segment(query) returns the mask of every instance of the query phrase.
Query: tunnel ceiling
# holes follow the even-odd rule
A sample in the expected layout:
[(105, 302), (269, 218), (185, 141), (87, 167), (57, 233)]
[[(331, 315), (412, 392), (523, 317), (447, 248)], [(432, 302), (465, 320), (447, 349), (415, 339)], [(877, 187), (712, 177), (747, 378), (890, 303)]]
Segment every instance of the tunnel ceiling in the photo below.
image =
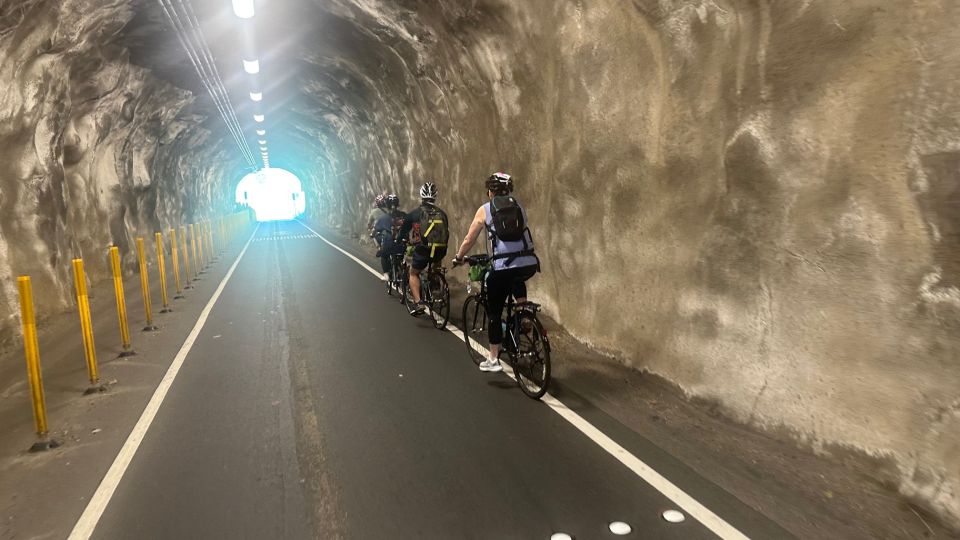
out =
[[(292, 169), (303, 175), (315, 174), (319, 163), (333, 175), (350, 168), (348, 160), (357, 157), (357, 143), (376, 130), (372, 122), (385, 120), (395, 129), (410, 131), (409, 108), (423, 103), (410, 83), (423, 74), (426, 58), (418, 53), (424, 43), (434, 39), (416, 9), (403, 7), (403, 3), (312, 2), (303, 0), (277, 0), (261, 3), (253, 23), (262, 72), (256, 76), (245, 74), (240, 66), (244, 40), (241, 20), (234, 16), (228, 1), (194, 0), (193, 4), (251, 149), (256, 153), (256, 127), (267, 129), (272, 165)], [(195, 109), (207, 118), (203, 125), (219, 133), (222, 140), (230, 139), (207, 94), (156, 0), (133, 0), (133, 16), (120, 35), (120, 43), (130, 51), (131, 63), (150, 69), (158, 77), (198, 96)], [(254, 106), (247, 93), (259, 84), (265, 96), (261, 105), (267, 119), (261, 127), (253, 123)], [(480, 14), (480, 9), (475, 3), (471, 8), (454, 10)]]

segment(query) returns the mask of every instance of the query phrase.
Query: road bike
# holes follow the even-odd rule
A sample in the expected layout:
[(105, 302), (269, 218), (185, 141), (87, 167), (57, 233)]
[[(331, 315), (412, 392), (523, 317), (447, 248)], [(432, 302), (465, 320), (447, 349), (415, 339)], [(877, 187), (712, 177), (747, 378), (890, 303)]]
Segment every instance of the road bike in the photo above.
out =
[(387, 294), (392, 296), (395, 291), (400, 297), (400, 302), (404, 301), (403, 293), (405, 289), (409, 270), (403, 252), (393, 254), (389, 256), (390, 265), (386, 282), (386, 286)]
[[(522, 391), (531, 398), (540, 399), (547, 391), (550, 381), (550, 346), (547, 334), (537, 315), (541, 310), (541, 305), (531, 302), (517, 303), (511, 294), (505, 305), (504, 336), (500, 351), (501, 361), (506, 354), (506, 361), (513, 370), (515, 378)], [(491, 258), (487, 255), (475, 255), (464, 258), (464, 262), (470, 266), (471, 283), (479, 283), (479, 289), (474, 294), (472, 284), (467, 287), (469, 295), (463, 304), (463, 334), (468, 353), (475, 364), (479, 365), (485, 359), (487, 344), (486, 334), (488, 326), (486, 276), (490, 269)]]
[[(421, 275), (421, 296), (427, 307), (427, 313), (431, 318), (434, 326), (438, 329), (444, 330), (449, 320), (450, 304), (450, 292), (446, 277), (447, 270), (438, 262), (432, 262)], [(410, 315), (415, 315), (415, 306), (410, 288), (408, 276), (405, 272), (403, 282), (403, 290), (402, 299)], [(406, 261), (404, 271), (408, 272)]]

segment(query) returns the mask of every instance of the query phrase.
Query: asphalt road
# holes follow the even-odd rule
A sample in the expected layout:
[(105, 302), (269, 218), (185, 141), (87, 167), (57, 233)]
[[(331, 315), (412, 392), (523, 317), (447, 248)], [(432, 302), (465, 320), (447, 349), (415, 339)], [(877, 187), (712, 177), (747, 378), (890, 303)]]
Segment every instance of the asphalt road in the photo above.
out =
[[(606, 529), (611, 521), (624, 521), (633, 527), (631, 538), (714, 538), (713, 534), (694, 519), (671, 525), (660, 514), (677, 506), (541, 402), (530, 401), (505, 375), (479, 373), (456, 335), (434, 329), (426, 320), (414, 320), (369, 272), (295, 222), (262, 225), (220, 297), (94, 531), (95, 538), (548, 538), (559, 531), (577, 538), (617, 538)], [(728, 501), (730, 523), (753, 522), (752, 537), (766, 536), (762, 518)]]

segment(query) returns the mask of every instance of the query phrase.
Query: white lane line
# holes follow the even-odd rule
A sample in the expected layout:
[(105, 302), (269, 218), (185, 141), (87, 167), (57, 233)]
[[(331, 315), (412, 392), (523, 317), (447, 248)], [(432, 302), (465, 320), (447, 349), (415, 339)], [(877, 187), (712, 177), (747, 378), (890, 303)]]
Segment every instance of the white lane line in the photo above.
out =
[(219, 297), (254, 238), (259, 228), (259, 224), (220, 283), (218, 287), (202, 311), (194, 327), (187, 337), (158, 386), (139, 419), (69, 536), (67, 540), (87, 540), (93, 533), (102, 515), (152, 423), (167, 394)]
[[(749, 540), (747, 536), (714, 513), (590, 423), (553, 396), (548, 391), (541, 400), (555, 412), (648, 484), (676, 504), (712, 532), (724, 540)], [(326, 242), (352, 259), (382, 280), (382, 275), (361, 260), (321, 237)], [(453, 325), (448, 324), (447, 330), (464, 342), (464, 332)], [(485, 357), (490, 353), (474, 340), (470, 340), (471, 347)], [(512, 369), (508, 365), (504, 365), (504, 375), (515, 379)]]
[(381, 281), (385, 281), (386, 279), (382, 272), (377, 271), (358, 258), (331, 242), (318, 232), (299, 220), (295, 220), (301, 225), (312, 232), (323, 241), (360, 265), (374, 275)]

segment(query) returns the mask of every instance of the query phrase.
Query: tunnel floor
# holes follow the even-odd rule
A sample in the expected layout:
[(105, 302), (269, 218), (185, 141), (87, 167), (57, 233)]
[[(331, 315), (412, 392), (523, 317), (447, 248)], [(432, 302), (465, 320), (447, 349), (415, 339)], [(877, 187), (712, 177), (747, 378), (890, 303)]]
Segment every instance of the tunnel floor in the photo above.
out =
[[(29, 417), (8, 422), (13, 436), (2, 445), (0, 492), (17, 494), (5, 503), (4, 538), (41, 534), (67, 536), (128, 434), (178, 346), (243, 246), (245, 250), (202, 327), (98, 519), (85, 531), (97, 538), (547, 538), (558, 532), (577, 538), (616, 537), (607, 529), (610, 522), (626, 521), (638, 538), (711, 538), (717, 535), (547, 406), (527, 399), (505, 375), (478, 373), (455, 334), (436, 330), (424, 320), (412, 319), (361, 261), (373, 259), (354, 248), (354, 261), (300, 222), (262, 223), (248, 243), (240, 242), (196, 284), (195, 297), (176, 312), (182, 317), (145, 345), (138, 377), (117, 361), (107, 362), (105, 373), (115, 373), (120, 382), (104, 395), (85, 401), (57, 397), (59, 379), (76, 370), (67, 367), (51, 376), (54, 410), (69, 418), (65, 446), (45, 455), (26, 455), (11, 447), (29, 438)], [(597, 360), (608, 376), (571, 371), (559, 361), (554, 395), (593, 427), (658, 472), (729, 526), (712, 528), (723, 537), (784, 538), (833, 531), (841, 538), (872, 537), (878, 529), (908, 539), (921, 524), (892, 522), (907, 511), (902, 508), (881, 519), (887, 501), (861, 489), (867, 485), (835, 477), (825, 487), (791, 476), (790, 467), (813, 474), (830, 466), (802, 461), (813, 459), (704, 414), (681, 411), (670, 391)], [(558, 333), (556, 345), (567, 355), (589, 354)], [(672, 525), (660, 516), (672, 508), (688, 514), (685, 522)], [(866, 525), (857, 525), (853, 510), (857, 500), (867, 503)], [(778, 454), (786, 465), (773, 472), (757, 462)], [(823, 501), (810, 501), (794, 483), (822, 493)], [(644, 396), (642, 406), (623, 397), (627, 389)], [(703, 449), (721, 437), (730, 448)], [(12, 416), (7, 398), (0, 419)], [(87, 434), (105, 428), (101, 439)]]

